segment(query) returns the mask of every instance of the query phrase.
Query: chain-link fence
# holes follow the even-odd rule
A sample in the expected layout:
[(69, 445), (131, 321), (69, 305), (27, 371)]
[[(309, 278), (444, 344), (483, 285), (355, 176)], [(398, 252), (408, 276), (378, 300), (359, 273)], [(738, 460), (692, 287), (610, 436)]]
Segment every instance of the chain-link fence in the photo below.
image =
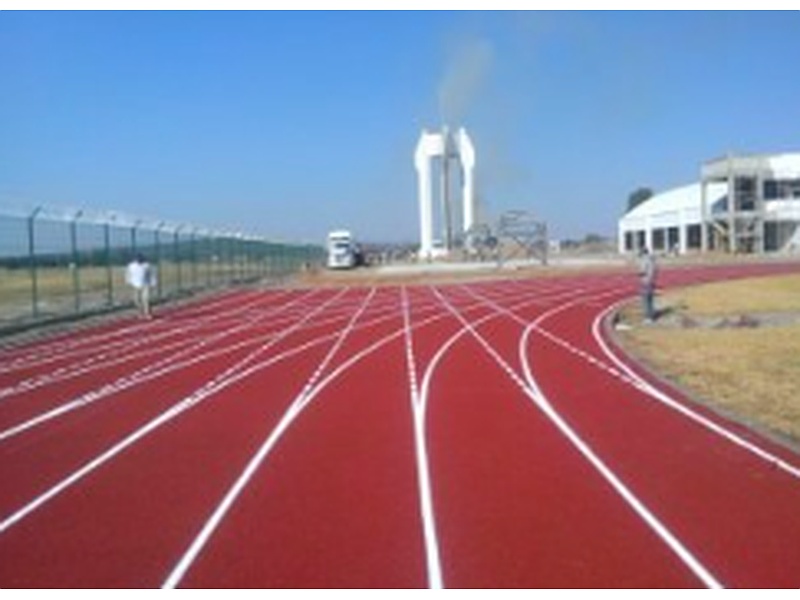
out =
[(324, 249), (318, 246), (270, 242), (264, 239), (237, 233), (210, 230), (189, 225), (150, 221), (108, 213), (38, 207), (31, 210), (0, 209), (0, 334), (36, 323), (99, 312), (130, 305), (133, 297), (124, 280), (125, 265), (137, 254), (142, 254), (155, 268), (156, 278), (153, 295), (155, 303), (210, 288), (221, 287), (267, 279), (280, 279), (323, 261)]

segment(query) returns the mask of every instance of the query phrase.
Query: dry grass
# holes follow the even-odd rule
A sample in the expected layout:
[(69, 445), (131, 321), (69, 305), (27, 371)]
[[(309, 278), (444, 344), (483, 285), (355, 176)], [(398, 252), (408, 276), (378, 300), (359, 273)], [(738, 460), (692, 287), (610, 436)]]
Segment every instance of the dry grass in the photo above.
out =
[[(76, 276), (75, 270), (66, 265), (58, 267), (39, 267), (36, 273), (38, 304), (40, 311), (51, 315), (70, 314), (74, 313), (76, 286), (80, 294), (81, 307), (102, 306), (107, 303), (109, 280), (108, 270), (102, 266), (86, 266), (79, 269)], [(198, 285), (204, 285), (229, 278), (239, 267), (226, 263), (216, 263), (210, 266), (206, 263), (193, 265), (184, 263), (180, 267), (175, 263), (163, 261), (157, 273), (162, 291), (166, 295), (181, 288), (185, 289)], [(32, 285), (31, 274), (28, 269), (0, 269), (0, 321), (29, 316), (32, 310)], [(130, 300), (130, 291), (124, 280), (124, 267), (118, 265), (111, 268), (111, 294), (114, 302), (126, 302)]]
[(758, 278), (702, 285), (666, 294), (658, 302), (664, 306), (676, 307), (692, 315), (701, 316), (717, 315), (722, 316), (739, 315), (745, 313), (758, 313), (800, 311), (800, 275), (788, 275), (765, 278)]
[[(800, 344), (800, 324), (746, 328), (682, 328), (674, 324), (680, 319), (670, 319), (671, 325), (639, 327), (620, 333), (620, 341), (628, 350), (694, 396), (744, 420), (761, 426), (781, 436), (800, 442)], [(730, 317), (745, 314), (757, 319), (763, 315), (800, 313), (800, 276), (793, 275), (705, 285), (669, 293), (659, 300), (659, 306), (673, 308), (678, 316), (701, 320), (711, 317)], [(625, 309), (623, 318), (636, 322), (639, 308), (632, 305)]]

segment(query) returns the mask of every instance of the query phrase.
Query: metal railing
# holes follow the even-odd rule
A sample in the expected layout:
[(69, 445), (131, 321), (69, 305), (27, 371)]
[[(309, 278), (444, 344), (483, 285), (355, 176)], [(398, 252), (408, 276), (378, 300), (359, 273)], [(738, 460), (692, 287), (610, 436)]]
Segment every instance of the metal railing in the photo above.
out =
[(131, 305), (132, 296), (124, 281), (125, 266), (136, 254), (142, 254), (155, 267), (156, 279), (153, 295), (155, 303), (204, 290), (263, 280), (279, 280), (323, 261), (325, 251), (321, 246), (272, 242), (265, 239), (236, 232), (213, 230), (192, 225), (150, 221), (116, 213), (98, 213), (82, 209), (67, 210), (38, 206), (31, 209), (0, 209), (0, 334), (48, 321), (68, 318), (106, 311)]

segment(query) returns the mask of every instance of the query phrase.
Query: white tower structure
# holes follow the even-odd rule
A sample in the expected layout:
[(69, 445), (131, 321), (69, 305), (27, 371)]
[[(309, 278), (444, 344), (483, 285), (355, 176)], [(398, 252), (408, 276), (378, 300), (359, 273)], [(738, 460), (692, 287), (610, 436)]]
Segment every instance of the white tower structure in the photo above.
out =
[(465, 233), (474, 225), (476, 217), (474, 182), (475, 153), (471, 140), (462, 126), (455, 135), (445, 126), (441, 132), (430, 133), (423, 129), (415, 154), (415, 165), (418, 175), (418, 187), (420, 218), (420, 258), (430, 259), (434, 253), (434, 213), (432, 164), (435, 159), (440, 159), (440, 196), (442, 239), (445, 252), (453, 248), (453, 208), (450, 197), (451, 179), (451, 161), (457, 161), (462, 174), (461, 183), (461, 234)]

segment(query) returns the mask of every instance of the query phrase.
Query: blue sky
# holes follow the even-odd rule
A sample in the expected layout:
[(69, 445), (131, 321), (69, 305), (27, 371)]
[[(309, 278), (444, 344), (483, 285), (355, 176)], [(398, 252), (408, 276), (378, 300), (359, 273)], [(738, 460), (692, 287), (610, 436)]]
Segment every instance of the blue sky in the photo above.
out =
[(476, 146), (478, 187), (484, 213), (493, 221), (505, 210), (526, 209), (547, 220), (554, 237), (581, 237), (589, 232), (612, 235), (629, 193), (641, 185), (661, 190), (697, 180), (701, 162), (728, 152), (800, 152), (800, 12), (597, 12), (3, 12), (0, 20), (0, 197), (20, 202), (107, 209), (294, 240), (321, 241), (328, 229), (345, 226), (369, 241), (418, 240), (416, 181), (412, 155), (422, 127), (437, 128), (443, 120), (467, 127)]

